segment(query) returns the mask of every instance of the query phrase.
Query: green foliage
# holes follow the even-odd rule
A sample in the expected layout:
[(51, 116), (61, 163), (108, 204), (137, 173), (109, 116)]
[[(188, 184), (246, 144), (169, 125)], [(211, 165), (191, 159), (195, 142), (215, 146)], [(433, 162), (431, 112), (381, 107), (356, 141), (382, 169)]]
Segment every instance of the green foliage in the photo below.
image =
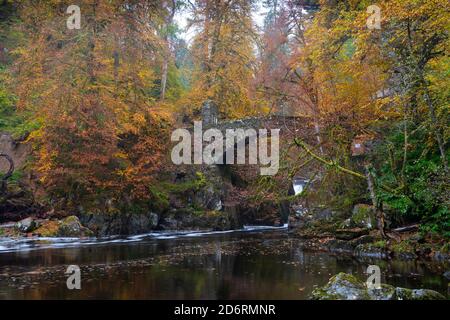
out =
[(0, 132), (4, 131), (12, 134), (16, 138), (22, 136), (27, 133), (29, 133), (39, 128), (40, 124), (39, 120), (35, 119), (30, 121), (26, 113), (19, 112), (16, 108), (16, 97), (10, 92), (5, 84), (6, 80), (6, 72), (4, 68), (0, 67)]
[(388, 243), (384, 240), (379, 240), (381, 241), (377, 241), (372, 244), (373, 247), (380, 248), (386, 248), (387, 244)]
[(196, 176), (194, 180), (187, 181), (180, 183), (171, 183), (165, 182), (161, 183), (162, 188), (167, 192), (172, 193), (178, 194), (182, 194), (188, 191), (197, 191), (199, 190), (207, 184), (207, 180), (203, 173), (199, 172), (196, 172)]
[(153, 185), (149, 187), (150, 192), (151, 192), (155, 207), (163, 210), (168, 209), (169, 205), (169, 194), (173, 194), (182, 195), (188, 192), (198, 191), (202, 188), (207, 185), (207, 180), (203, 173), (197, 171), (195, 179), (179, 183), (163, 182), (157, 185)]
[(168, 209), (169, 205), (169, 193), (162, 189), (160, 185), (153, 185), (149, 187), (149, 190), (152, 195), (153, 200), (154, 202), (154, 206), (155, 208), (163, 210)]
[(448, 175), (444, 168), (436, 146), (427, 144), (428, 132), (422, 127), (409, 124), (411, 133), (408, 137), (407, 159), (403, 167), (404, 145), (404, 139), (403, 122), (399, 122), (387, 135), (386, 142), (376, 152), (376, 162), (381, 163), (380, 174), (377, 181), (379, 185), (384, 184), (392, 187), (397, 192), (389, 192), (383, 189), (378, 190), (379, 198), (402, 216), (417, 220), (423, 223), (422, 231), (442, 234), (450, 238), (450, 217), (448, 205)]

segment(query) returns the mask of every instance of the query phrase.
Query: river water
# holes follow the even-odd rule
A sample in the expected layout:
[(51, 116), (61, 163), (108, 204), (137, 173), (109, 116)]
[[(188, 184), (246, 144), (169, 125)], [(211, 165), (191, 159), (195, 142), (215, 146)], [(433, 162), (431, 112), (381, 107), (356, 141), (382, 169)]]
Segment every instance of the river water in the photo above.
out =
[[(289, 235), (286, 229), (249, 229), (236, 232), (208, 233), (156, 233), (122, 239), (116, 238), (98, 240), (58, 239), (31, 239), (20, 241), (0, 240), (0, 299), (307, 299), (315, 287), (325, 285), (329, 278), (339, 272), (353, 273), (362, 279), (366, 279), (365, 271), (370, 263), (379, 265), (382, 272), (382, 282), (409, 288), (426, 288), (436, 290), (448, 296), (448, 281), (442, 275), (448, 265), (420, 261), (380, 260), (358, 260), (350, 256), (308, 251), (302, 248), (302, 241)], [(65, 271), (69, 265), (78, 265), (81, 269), (81, 290), (67, 290)]]

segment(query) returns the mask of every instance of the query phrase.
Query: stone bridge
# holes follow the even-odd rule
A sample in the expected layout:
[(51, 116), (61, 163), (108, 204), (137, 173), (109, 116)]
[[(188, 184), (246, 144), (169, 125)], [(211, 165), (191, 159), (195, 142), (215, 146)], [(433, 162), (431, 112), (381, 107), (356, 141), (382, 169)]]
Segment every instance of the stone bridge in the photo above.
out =
[[(274, 115), (261, 117), (250, 117), (242, 119), (232, 120), (219, 120), (218, 111), (213, 102), (208, 101), (204, 103), (201, 114), (202, 118), (201, 125), (201, 129), (203, 133), (208, 132), (202, 141), (202, 145), (204, 146), (210, 143), (212, 136), (216, 137), (221, 135), (224, 140), (223, 153), (215, 155), (215, 164), (233, 164), (237, 153), (239, 158), (237, 160), (239, 164), (244, 164), (245, 160), (242, 156), (240, 157), (236, 149), (247, 149), (253, 148), (258, 149), (258, 144), (257, 139), (261, 134), (271, 136), (271, 130), (278, 130), (273, 133), (281, 135), (294, 134), (299, 131), (298, 129), (303, 123), (307, 123), (307, 119), (300, 117), (290, 117), (278, 115)], [(248, 159), (248, 149), (247, 152), (247, 160), (252, 164), (256, 164), (255, 159)], [(235, 157), (230, 156), (228, 160), (226, 154), (231, 154)], [(198, 126), (200, 122), (195, 124), (199, 130)]]

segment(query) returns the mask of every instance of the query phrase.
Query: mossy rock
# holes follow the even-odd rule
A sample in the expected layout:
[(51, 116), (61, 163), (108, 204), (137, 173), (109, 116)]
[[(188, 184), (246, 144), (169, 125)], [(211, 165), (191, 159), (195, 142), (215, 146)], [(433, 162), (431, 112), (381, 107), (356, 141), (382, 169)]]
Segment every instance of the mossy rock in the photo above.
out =
[(367, 289), (367, 291), (372, 300), (396, 300), (396, 288), (393, 286), (386, 284), (381, 284), (380, 288), (371, 288)]
[(357, 245), (354, 251), (354, 256), (382, 259), (389, 257), (389, 253), (385, 247), (383, 247), (376, 243), (374, 244), (368, 243), (364, 243), (366, 244), (361, 244)]
[(78, 217), (74, 216), (70, 216), (61, 221), (58, 232), (58, 235), (62, 237), (77, 237), (92, 236), (92, 232), (88, 229), (84, 227), (83, 227), (78, 218)]
[(312, 299), (317, 300), (370, 300), (371, 298), (368, 293), (365, 285), (352, 275), (344, 273), (339, 273), (331, 278), (329, 282), (322, 288), (315, 289), (312, 293)]
[(312, 294), (311, 298), (315, 300), (445, 300), (445, 297), (436, 291), (425, 289), (416, 289), (396, 288), (387, 284), (381, 284), (381, 288), (367, 288), (366, 283), (357, 279), (356, 277), (350, 274), (340, 273), (331, 278), (329, 282), (324, 287), (315, 289)]
[(412, 259), (417, 258), (417, 256), (415, 252), (415, 248), (410, 242), (406, 241), (403, 241), (398, 243), (394, 243), (390, 248), (396, 257), (400, 258), (401, 259)]
[(33, 232), (33, 233), (38, 235), (42, 237), (57, 237), (59, 229), (60, 223), (59, 221), (49, 220), (44, 222), (43, 222), (41, 226)]
[(396, 288), (396, 296), (397, 300), (443, 300), (447, 299), (444, 296), (437, 292), (432, 290), (424, 289), (414, 289), (400, 288)]
[(355, 205), (352, 212), (351, 223), (356, 226), (359, 227), (363, 228), (372, 229), (376, 227), (376, 213), (374, 207), (366, 204), (359, 204)]
[(82, 226), (79, 220), (76, 216), (70, 216), (61, 221), (53, 220), (49, 220), (42, 222), (41, 226), (32, 233), (42, 237), (82, 237), (93, 236), (92, 231)]

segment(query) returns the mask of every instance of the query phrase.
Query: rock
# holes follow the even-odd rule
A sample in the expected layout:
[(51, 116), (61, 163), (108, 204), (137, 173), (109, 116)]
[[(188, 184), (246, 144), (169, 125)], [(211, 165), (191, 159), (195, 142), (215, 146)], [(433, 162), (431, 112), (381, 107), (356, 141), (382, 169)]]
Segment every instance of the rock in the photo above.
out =
[(417, 256), (415, 252), (416, 251), (414, 245), (408, 240), (406, 240), (401, 242), (392, 244), (390, 247), (395, 257), (404, 260), (409, 260), (417, 258)]
[(60, 221), (54, 220), (46, 220), (44, 221), (43, 221), (40, 227), (33, 232), (33, 234), (35, 234), (41, 237), (55, 237), (59, 236), (58, 231), (59, 231)]
[(155, 213), (149, 212), (151, 213), (145, 214), (133, 214), (130, 216), (130, 220), (128, 226), (128, 232), (129, 234), (133, 234), (146, 233), (156, 228), (158, 224), (159, 218), (159, 216)]
[(337, 240), (338, 239), (347, 240), (351, 240), (368, 234), (368, 230), (364, 228), (354, 228), (352, 229), (338, 229), (335, 231)]
[(389, 255), (388, 251), (385, 248), (376, 246), (372, 244), (368, 243), (366, 244), (361, 244), (357, 245), (354, 251), (354, 255), (360, 257), (365, 257), (381, 259), (387, 258)]
[(16, 224), (16, 228), (21, 232), (26, 233), (31, 232), (37, 228), (38, 226), (37, 222), (32, 218), (30, 217), (20, 221)]
[(410, 289), (395, 287), (383, 283), (379, 289), (373, 288), (368, 289), (366, 284), (350, 274), (340, 273), (331, 278), (327, 284), (324, 287), (315, 289), (312, 293), (311, 298), (315, 300), (445, 300), (445, 297), (436, 291), (425, 289)]
[(316, 220), (331, 220), (334, 216), (334, 212), (331, 210), (327, 208), (323, 209), (317, 209), (317, 207), (314, 211), (313, 215), (313, 219)]
[(150, 226), (152, 229), (157, 227), (159, 222), (159, 218), (158, 214), (151, 212), (150, 211), (149, 216)]
[(372, 301), (373, 300), (396, 300), (396, 288), (393, 286), (386, 284), (382, 284), (381, 283), (380, 288), (371, 288), (367, 289), (367, 291)]
[(354, 248), (349, 241), (347, 241), (336, 239), (332, 239), (326, 242), (326, 249), (331, 252), (336, 253), (352, 253)]
[(158, 214), (151, 212), (146, 213), (86, 213), (80, 214), (80, 220), (82, 224), (90, 229), (98, 236), (125, 235), (129, 235), (147, 233), (157, 228), (160, 220)]
[[(2, 132), (0, 135), (0, 148), (1, 152), (9, 155), (12, 159), (14, 163), (14, 167), (17, 169), (22, 169), (26, 163), (26, 162), (32, 151), (31, 143), (28, 143), (14, 139), (12, 135), (8, 133)], [(9, 164), (3, 161), (0, 161), (0, 172), (4, 172), (9, 168)]]
[(221, 197), (221, 190), (217, 190), (216, 188), (211, 185), (207, 185), (206, 187), (202, 188), (194, 193), (193, 199), (193, 203), (196, 207), (205, 209), (206, 210), (215, 210), (219, 211), (223, 208)]
[(367, 244), (372, 243), (376, 240), (375, 239), (373, 236), (369, 235), (364, 235), (360, 237), (352, 240), (350, 241), (353, 246), (356, 247), (359, 245), (363, 244)]
[(396, 299), (399, 300), (445, 300), (445, 297), (439, 293), (435, 291), (427, 289), (412, 289), (400, 288), (396, 288)]
[(315, 289), (312, 293), (312, 299), (317, 300), (370, 300), (371, 298), (368, 293), (366, 286), (352, 275), (344, 273), (339, 273), (330, 279), (330, 281), (322, 288)]
[(215, 211), (219, 211), (222, 210), (223, 206), (222, 202), (219, 198), (219, 200), (216, 204), (215, 208), (214, 209)]
[(433, 259), (439, 261), (450, 261), (450, 254), (446, 252), (438, 251), (436, 251), (432, 256)]
[(160, 227), (164, 230), (177, 230), (178, 228), (178, 221), (175, 219), (171, 217), (165, 217), (162, 222)]
[(341, 228), (346, 229), (346, 228), (350, 228), (351, 226), (351, 219), (349, 218), (345, 220), (344, 220), (341, 225)]
[[(248, 203), (243, 203), (239, 204), (237, 211), (237, 216), (240, 225), (257, 225), (278, 226), (280, 223), (281, 213), (281, 204), (273, 201), (264, 201), (256, 205)], [(284, 219), (282, 223), (286, 223), (288, 221)]]
[(450, 270), (448, 271), (447, 271), (442, 275), (449, 280), (450, 280)]
[(417, 259), (418, 256), (413, 252), (397, 252), (399, 253), (394, 253), (394, 257), (399, 259), (402, 260), (412, 260)]
[(376, 227), (376, 214), (375, 210), (372, 206), (365, 204), (358, 204), (354, 206), (352, 213), (351, 221), (353, 225), (363, 228), (372, 229)]
[(70, 216), (61, 221), (58, 230), (58, 236), (63, 237), (81, 237), (88, 236), (92, 235), (92, 232), (88, 229), (82, 226), (78, 217), (74, 216)]

